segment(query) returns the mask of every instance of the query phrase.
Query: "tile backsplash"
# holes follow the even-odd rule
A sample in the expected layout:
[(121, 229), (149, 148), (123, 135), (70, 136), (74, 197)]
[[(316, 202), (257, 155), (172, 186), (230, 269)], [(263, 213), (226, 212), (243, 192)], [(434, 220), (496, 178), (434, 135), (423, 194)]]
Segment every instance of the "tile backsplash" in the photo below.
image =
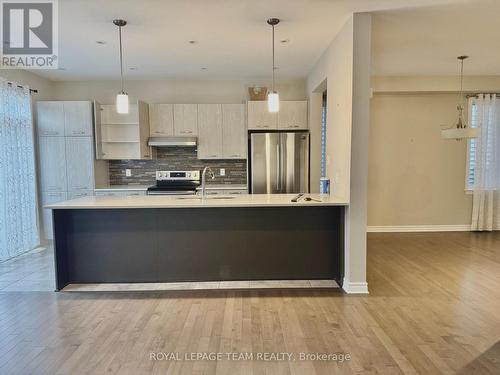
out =
[[(155, 160), (115, 160), (109, 161), (109, 175), (110, 185), (127, 185), (131, 184), (152, 185), (155, 183), (155, 171), (160, 170), (202, 170), (206, 166), (210, 166), (216, 175), (215, 180), (212, 180), (208, 183), (215, 184), (246, 184), (247, 176), (247, 164), (246, 160), (201, 160), (197, 159), (196, 147), (162, 147), (157, 149)], [(220, 176), (219, 171), (220, 168), (225, 168), (225, 176)], [(131, 175), (129, 178), (125, 174), (125, 169), (131, 169)]]

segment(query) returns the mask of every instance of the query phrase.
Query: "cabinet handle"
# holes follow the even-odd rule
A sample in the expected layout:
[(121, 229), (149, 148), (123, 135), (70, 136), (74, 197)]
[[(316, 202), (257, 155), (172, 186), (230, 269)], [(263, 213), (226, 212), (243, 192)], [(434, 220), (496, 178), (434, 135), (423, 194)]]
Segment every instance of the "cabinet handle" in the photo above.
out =
[(193, 132), (191, 131), (182, 131), (179, 133), (184, 134), (190, 134)]
[(230, 157), (238, 157), (241, 155), (237, 154), (233, 154), (235, 155), (230, 155)]

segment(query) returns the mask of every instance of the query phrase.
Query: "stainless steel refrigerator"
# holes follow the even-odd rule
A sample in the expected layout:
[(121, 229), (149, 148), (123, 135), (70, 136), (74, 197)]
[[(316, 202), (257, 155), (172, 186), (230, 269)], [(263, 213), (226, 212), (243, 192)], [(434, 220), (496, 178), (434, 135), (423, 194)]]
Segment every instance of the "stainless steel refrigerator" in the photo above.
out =
[(274, 194), (275, 193), (309, 193), (309, 131), (301, 131), (299, 132), (260, 132), (250, 133), (249, 156), (249, 182), (250, 192), (255, 194), (264, 193)]

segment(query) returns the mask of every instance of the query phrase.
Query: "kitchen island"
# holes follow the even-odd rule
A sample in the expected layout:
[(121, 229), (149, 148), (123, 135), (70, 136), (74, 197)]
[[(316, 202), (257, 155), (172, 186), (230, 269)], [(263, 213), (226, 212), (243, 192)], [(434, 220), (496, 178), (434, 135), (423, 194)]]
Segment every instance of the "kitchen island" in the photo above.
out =
[(311, 200), (302, 199), (292, 203), (295, 194), (242, 194), (231, 196), (209, 196), (203, 199), (196, 196), (170, 196), (86, 197), (45, 206), (53, 210), (54, 243), (57, 291), (72, 283), (116, 283), (251, 280), (297, 280), (332, 279), (342, 284), (344, 244), (343, 235), (344, 208), (348, 203), (333, 196), (307, 195)]

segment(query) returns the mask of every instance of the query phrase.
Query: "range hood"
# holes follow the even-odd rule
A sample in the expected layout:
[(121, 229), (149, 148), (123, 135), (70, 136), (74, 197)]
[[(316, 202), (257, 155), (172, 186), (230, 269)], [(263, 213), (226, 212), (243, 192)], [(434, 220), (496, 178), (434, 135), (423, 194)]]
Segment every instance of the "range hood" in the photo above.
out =
[(177, 137), (169, 136), (167, 137), (150, 137), (148, 141), (148, 145), (155, 147), (168, 147), (177, 146), (192, 147), (196, 147), (197, 143), (197, 137)]

